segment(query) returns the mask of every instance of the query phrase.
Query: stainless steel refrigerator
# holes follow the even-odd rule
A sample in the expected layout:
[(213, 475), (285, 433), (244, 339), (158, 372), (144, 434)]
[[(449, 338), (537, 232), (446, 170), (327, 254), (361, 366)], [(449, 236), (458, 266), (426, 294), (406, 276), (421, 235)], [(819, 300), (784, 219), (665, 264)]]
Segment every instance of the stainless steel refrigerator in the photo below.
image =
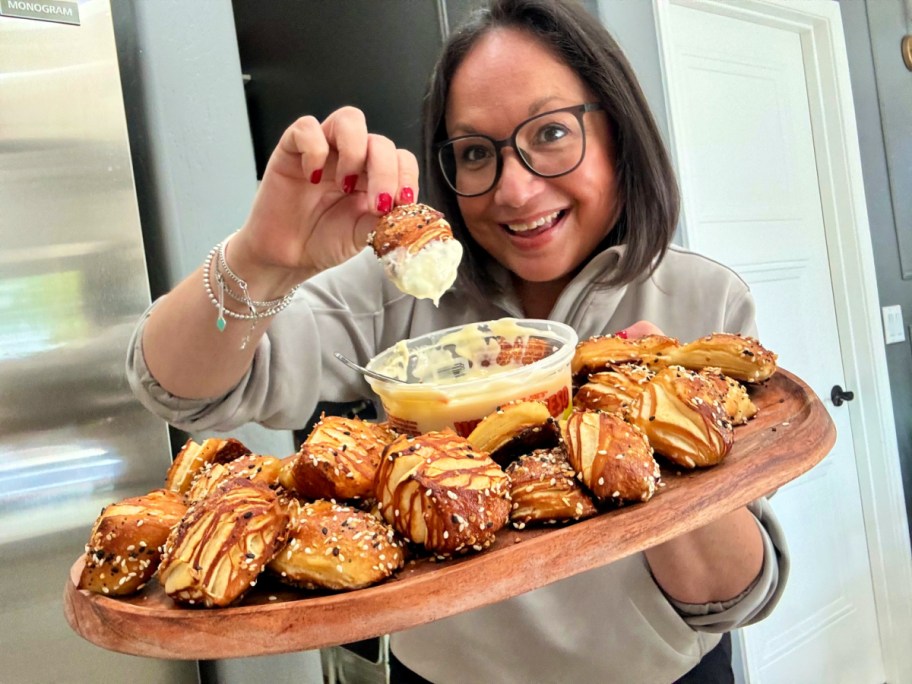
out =
[(196, 662), (152, 660), (107, 652), (81, 639), (65, 624), (61, 598), (70, 567), (82, 552), (91, 525), (104, 504), (161, 486), (170, 455), (166, 426), (134, 401), (124, 377), (124, 355), (132, 327), (150, 299), (109, 0), (27, 2), (0, 0), (0, 571), (0, 682), (197, 682)]

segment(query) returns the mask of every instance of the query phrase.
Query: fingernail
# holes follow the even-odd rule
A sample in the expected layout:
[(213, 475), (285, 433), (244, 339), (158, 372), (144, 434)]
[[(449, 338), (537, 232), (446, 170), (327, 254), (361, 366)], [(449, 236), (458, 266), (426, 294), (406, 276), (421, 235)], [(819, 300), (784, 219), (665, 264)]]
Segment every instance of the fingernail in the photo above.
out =
[(347, 194), (351, 194), (354, 190), (358, 179), (358, 175), (349, 175), (344, 178), (343, 183), (343, 191)]
[(383, 213), (388, 213), (392, 208), (392, 198), (390, 194), (385, 192), (379, 194), (377, 200), (377, 208), (378, 212)]
[(320, 184), (322, 177), (323, 169), (317, 169), (311, 174), (310, 181), (313, 184)]
[(413, 190), (409, 187), (403, 187), (400, 193), (400, 204), (409, 204), (414, 202), (414, 194)]
[(615, 337), (618, 337), (622, 339), (628, 339), (628, 334), (626, 330), (622, 330), (615, 333)]

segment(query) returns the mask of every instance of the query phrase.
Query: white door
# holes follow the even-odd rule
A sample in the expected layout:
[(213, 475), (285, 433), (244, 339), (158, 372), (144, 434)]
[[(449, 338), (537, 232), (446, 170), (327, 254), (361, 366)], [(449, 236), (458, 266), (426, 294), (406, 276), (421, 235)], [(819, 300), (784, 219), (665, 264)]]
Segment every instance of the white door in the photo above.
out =
[(673, 121), (675, 155), (683, 189), (686, 245), (733, 267), (749, 284), (756, 298), (761, 342), (778, 353), (781, 366), (800, 375), (824, 401), (839, 431), (835, 449), (817, 468), (779, 490), (772, 503), (786, 530), (792, 559), (791, 575), (781, 603), (768, 619), (741, 632), (741, 652), (748, 680), (754, 684), (821, 683), (880, 684), (885, 679), (848, 406), (835, 407), (829, 398), (832, 386), (845, 384), (821, 204), (830, 200), (820, 192), (801, 39), (790, 27), (708, 12), (672, 3), (665, 14), (666, 71)]

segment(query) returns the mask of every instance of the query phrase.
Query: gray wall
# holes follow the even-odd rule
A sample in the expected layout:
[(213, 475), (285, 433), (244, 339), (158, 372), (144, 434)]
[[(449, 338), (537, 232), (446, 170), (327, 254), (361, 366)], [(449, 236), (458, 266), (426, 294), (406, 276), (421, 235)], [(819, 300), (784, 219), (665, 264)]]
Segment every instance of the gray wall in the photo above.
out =
[(841, 0), (840, 5), (847, 46), (861, 151), (865, 189), (881, 306), (898, 305), (902, 307), (906, 342), (885, 345), (902, 469), (907, 511), (912, 520), (912, 330), (909, 325), (912, 320), (912, 73), (905, 68), (900, 53), (900, 40), (908, 28), (902, 0)]
[[(200, 266), (211, 247), (239, 228), (246, 218), (257, 184), (231, 5), (228, 0), (200, 0), (196, 2), (123, 0), (113, 3), (115, 28), (139, 204), (153, 298), (166, 292)], [(257, 452), (284, 457), (295, 451), (289, 431), (273, 431), (250, 425), (231, 433)], [(171, 451), (177, 450), (186, 435), (174, 432)], [(213, 435), (192, 435), (198, 439)]]

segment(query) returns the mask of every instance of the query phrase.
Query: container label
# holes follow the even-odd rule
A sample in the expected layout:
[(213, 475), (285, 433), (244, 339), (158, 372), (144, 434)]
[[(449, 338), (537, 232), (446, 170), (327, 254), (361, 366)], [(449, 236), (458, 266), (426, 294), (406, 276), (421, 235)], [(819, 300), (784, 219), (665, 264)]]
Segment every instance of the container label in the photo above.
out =
[(414, 421), (408, 420), (389, 414), (387, 417), (388, 422), (393, 429), (400, 433), (411, 435), (415, 435), (419, 434), (417, 423)]
[(76, 25), (80, 25), (78, 2), (71, 0), (0, 0), (0, 15), (10, 17)]

